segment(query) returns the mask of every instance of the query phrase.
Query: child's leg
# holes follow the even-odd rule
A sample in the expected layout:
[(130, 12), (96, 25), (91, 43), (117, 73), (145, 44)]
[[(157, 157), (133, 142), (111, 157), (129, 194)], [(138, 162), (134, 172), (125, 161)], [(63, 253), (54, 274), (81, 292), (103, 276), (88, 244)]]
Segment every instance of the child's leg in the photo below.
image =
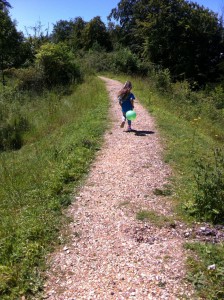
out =
[(120, 126), (122, 129), (124, 127), (126, 119), (126, 115), (123, 111), (122, 114), (123, 112), (122, 121), (122, 122)]

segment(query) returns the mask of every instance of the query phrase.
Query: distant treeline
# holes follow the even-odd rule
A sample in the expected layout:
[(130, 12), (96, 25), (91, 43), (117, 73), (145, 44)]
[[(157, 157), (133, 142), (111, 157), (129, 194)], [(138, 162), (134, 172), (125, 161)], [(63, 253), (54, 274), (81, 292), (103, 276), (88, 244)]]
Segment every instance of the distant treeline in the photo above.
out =
[[(223, 83), (224, 77), (224, 43), (223, 38), (224, 34), (223, 19), (212, 11), (194, 2), (182, 0), (121, 0), (116, 7), (109, 13), (107, 26), (98, 15), (88, 22), (84, 21), (81, 17), (75, 17), (70, 20), (60, 20), (53, 25), (52, 33), (47, 32), (40, 23), (33, 27), (33, 32), (26, 35), (17, 31), (15, 23), (11, 20), (10, 13), (11, 6), (8, 1), (0, 0), (0, 68), (2, 72), (2, 81), (4, 85), (4, 70), (12, 68), (27, 68), (36, 65), (36, 60), (39, 55), (39, 63), (42, 59), (39, 53), (42, 49), (43, 45), (48, 44), (45, 48), (44, 60), (52, 60), (52, 55), (56, 55), (53, 60), (60, 59), (60, 55), (52, 53), (53, 49), (50, 44), (64, 44), (74, 57), (83, 57), (86, 52), (95, 51), (111, 53), (124, 49), (129, 57), (124, 67), (119, 69), (119, 63), (115, 67), (113, 59), (110, 64), (106, 63), (110, 68), (118, 67), (118, 71), (136, 72), (145, 75), (152, 66), (162, 69), (168, 69), (173, 81), (186, 80), (199, 86), (204, 86), (208, 83)], [(62, 79), (62, 83), (74, 79), (72, 68), (69, 64), (68, 69), (61, 65), (61, 69), (65, 69), (66, 74)], [(75, 76), (79, 75), (75, 69)]]

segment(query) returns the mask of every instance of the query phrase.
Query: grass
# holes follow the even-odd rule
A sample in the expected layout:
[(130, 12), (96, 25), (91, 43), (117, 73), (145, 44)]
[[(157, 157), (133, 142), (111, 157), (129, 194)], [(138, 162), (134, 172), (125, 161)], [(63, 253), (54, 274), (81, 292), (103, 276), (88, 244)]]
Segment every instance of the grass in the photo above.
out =
[(145, 221), (149, 222), (160, 228), (165, 227), (163, 226), (169, 226), (173, 224), (173, 218), (168, 217), (163, 215), (160, 215), (154, 211), (148, 210), (142, 210), (137, 213), (136, 217), (138, 220)]
[(203, 299), (213, 300), (216, 299), (224, 299), (224, 266), (223, 264), (224, 260), (224, 256), (223, 245), (217, 245), (198, 243), (187, 243), (185, 247), (193, 254), (189, 256), (187, 262), (190, 271), (188, 275), (188, 279), (194, 286), (197, 291), (197, 296)]
[(29, 299), (41, 291), (44, 279), (42, 275), (45, 268), (45, 256), (56, 244), (60, 243), (59, 231), (68, 221), (62, 212), (73, 200), (73, 194), (80, 185), (89, 169), (90, 164), (101, 144), (103, 134), (107, 125), (108, 97), (103, 83), (98, 79), (89, 78), (87, 82), (76, 87), (73, 95), (63, 95), (59, 97), (51, 93), (44, 99), (42, 98), (28, 104), (26, 113), (32, 125), (32, 130), (26, 133), (24, 146), (18, 151), (4, 152), (0, 153), (0, 202), (1, 208), (0, 231), (0, 299), (16, 299), (23, 296)]

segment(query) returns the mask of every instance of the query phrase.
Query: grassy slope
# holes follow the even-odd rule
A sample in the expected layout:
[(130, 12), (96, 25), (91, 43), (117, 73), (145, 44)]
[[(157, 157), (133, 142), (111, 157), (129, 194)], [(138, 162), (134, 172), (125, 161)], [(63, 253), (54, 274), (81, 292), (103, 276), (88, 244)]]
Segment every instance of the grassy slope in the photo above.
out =
[(0, 192), (1, 217), (0, 224), (0, 299), (15, 299), (20, 295), (31, 296), (40, 290), (43, 282), (41, 272), (44, 268), (45, 264), (44, 258), (47, 252), (52, 249), (53, 245), (59, 243), (58, 231), (62, 228), (63, 222), (67, 221), (62, 214), (62, 209), (71, 203), (73, 189), (79, 186), (84, 176), (88, 171), (91, 162), (100, 146), (103, 134), (107, 125), (108, 99), (104, 84), (100, 80), (90, 78), (88, 82), (77, 87), (71, 96), (63, 96), (60, 100), (50, 95), (51, 99), (39, 99), (39, 104), (31, 105), (32, 110), (26, 113), (31, 116), (34, 127), (32, 134), (26, 136), (26, 144), (21, 150), (7, 153), (1, 153)]

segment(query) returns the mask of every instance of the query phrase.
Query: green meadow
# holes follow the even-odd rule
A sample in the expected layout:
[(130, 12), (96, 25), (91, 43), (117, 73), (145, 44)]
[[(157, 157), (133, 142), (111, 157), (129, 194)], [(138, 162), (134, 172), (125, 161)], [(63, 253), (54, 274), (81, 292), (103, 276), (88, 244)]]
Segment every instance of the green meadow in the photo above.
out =
[[(23, 115), (29, 125), (29, 130), (23, 134), (23, 147), (16, 151), (5, 151), (0, 153), (0, 205), (1, 209), (0, 230), (0, 299), (18, 299), (21, 295), (33, 296), (41, 289), (43, 282), (43, 272), (45, 268), (45, 258), (47, 253), (60, 242), (59, 232), (69, 220), (65, 216), (62, 212), (73, 200), (73, 195), (78, 188), (88, 171), (91, 163), (102, 142), (102, 136), (109, 123), (107, 115), (108, 105), (108, 97), (103, 82), (96, 78), (89, 78), (86, 82), (74, 87), (74, 90), (64, 94), (57, 91), (48, 92), (40, 96), (28, 97), (26, 93), (14, 101), (10, 113), (18, 115), (18, 108)], [(4, 109), (9, 109), (7, 103)]]

